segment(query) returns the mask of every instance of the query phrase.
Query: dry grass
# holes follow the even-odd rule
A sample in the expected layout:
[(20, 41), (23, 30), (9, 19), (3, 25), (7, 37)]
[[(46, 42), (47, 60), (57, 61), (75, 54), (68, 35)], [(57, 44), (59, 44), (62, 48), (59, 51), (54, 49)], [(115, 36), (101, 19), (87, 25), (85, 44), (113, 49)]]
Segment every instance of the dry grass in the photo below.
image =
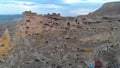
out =
[(1, 39), (0, 40), (0, 60), (3, 61), (4, 56), (8, 54), (13, 48), (13, 45), (10, 45), (10, 35), (8, 34), (3, 34)]

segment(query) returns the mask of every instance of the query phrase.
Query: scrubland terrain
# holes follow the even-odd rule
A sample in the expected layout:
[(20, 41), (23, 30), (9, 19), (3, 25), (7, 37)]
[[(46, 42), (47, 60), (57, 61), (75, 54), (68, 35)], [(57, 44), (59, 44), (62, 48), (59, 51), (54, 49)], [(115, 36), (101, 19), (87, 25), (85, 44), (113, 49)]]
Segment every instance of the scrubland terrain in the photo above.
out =
[[(57, 30), (57, 29), (53, 31), (43, 31), (39, 34), (34, 35), (30, 36), (26, 36), (23, 38), (17, 35), (16, 36), (17, 29), (16, 25), (17, 23), (21, 23), (23, 22), (22, 19), (13, 21), (13, 23), (0, 24), (0, 29), (1, 35), (4, 31), (6, 27), (7, 29), (8, 27), (11, 38), (10, 44), (15, 46), (11, 48), (13, 49), (6, 51), (8, 52), (7, 55), (1, 54), (3, 55), (2, 59), (1, 57), (0, 68), (89, 68), (87, 67), (91, 64), (94, 64), (94, 61), (99, 60), (103, 63), (103, 64), (102, 68), (113, 68), (116, 64), (120, 64), (120, 16), (115, 14), (117, 11), (111, 16), (106, 15), (106, 16), (96, 16), (93, 18), (90, 17), (86, 15), (87, 16), (79, 17), (74, 17), (77, 18), (86, 18), (90, 19), (82, 24), (76, 26), (72, 26), (75, 28), (73, 29)], [(109, 5), (108, 4), (106, 5), (102, 7), (104, 8)], [(1, 48), (3, 46), (0, 46), (0, 50)], [(7, 50), (7, 48), (3, 48), (6, 50)], [(97, 14), (99, 15), (97, 11), (96, 15)], [(95, 15), (95, 13), (93, 13), (94, 15)], [(104, 9), (100, 10), (101, 11)]]

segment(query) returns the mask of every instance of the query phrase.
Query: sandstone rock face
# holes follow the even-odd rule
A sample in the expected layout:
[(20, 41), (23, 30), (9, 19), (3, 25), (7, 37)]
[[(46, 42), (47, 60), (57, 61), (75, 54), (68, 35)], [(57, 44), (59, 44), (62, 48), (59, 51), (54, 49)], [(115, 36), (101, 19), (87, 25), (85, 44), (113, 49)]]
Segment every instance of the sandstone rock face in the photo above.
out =
[(30, 35), (34, 34), (38, 34), (45, 30), (50, 31), (51, 31), (58, 29), (59, 30), (64, 29), (62, 30), (66, 29), (70, 29), (68, 28), (75, 29), (73, 28), (81, 24), (82, 20), (75, 18), (77, 19), (73, 18), (72, 20), (68, 20), (70, 19), (66, 17), (67, 18), (63, 18), (59, 15), (61, 14), (56, 14), (56, 13), (44, 15), (39, 15), (30, 11), (27, 11), (23, 13), (23, 21), (24, 19), (23, 23), (17, 24), (18, 31), (17, 34), (21, 36)]
[(32, 11), (27, 11), (23, 13), (24, 21), (24, 23), (22, 24), (18, 24), (18, 26), (17, 26), (19, 29), (19, 34), (21, 34), (26, 35), (24, 34), (28, 35), (27, 34), (29, 35), (41, 33), (42, 30), (46, 29), (47, 30), (51, 28), (54, 28), (52, 24), (57, 20), (60, 20), (61, 18), (62, 17), (58, 14), (53, 13), (52, 15), (48, 14), (48, 15), (41, 16), (43, 15), (38, 15), (35, 13), (30, 12)]

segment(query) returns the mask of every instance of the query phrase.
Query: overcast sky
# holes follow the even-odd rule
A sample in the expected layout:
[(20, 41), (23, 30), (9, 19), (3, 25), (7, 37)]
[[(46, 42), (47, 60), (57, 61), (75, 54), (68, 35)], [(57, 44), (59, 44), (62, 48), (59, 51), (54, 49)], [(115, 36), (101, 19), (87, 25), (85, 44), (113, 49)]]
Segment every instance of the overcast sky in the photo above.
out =
[(30, 10), (39, 14), (44, 14), (56, 12), (57, 13), (61, 13), (61, 15), (66, 16), (74, 16), (88, 14), (90, 12), (92, 12), (96, 10), (102, 6), (103, 4), (107, 2), (120, 1), (120, 0), (0, 0), (0, 15), (13, 14), (20, 14), (24, 11), (28, 11)]

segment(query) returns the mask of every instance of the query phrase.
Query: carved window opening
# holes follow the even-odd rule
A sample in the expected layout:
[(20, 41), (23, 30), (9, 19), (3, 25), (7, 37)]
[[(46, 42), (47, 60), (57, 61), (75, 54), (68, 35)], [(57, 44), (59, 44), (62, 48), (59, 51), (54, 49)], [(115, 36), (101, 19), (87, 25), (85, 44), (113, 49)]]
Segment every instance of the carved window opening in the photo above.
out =
[(58, 25), (58, 23), (55, 24)]
[(74, 21), (77, 22), (77, 19)]
[(111, 45), (110, 47), (113, 48), (115, 46)]
[(57, 21), (57, 19), (54, 20)]
[(69, 30), (69, 27), (65, 27), (66, 30)]
[(48, 44), (48, 41), (45, 41), (46, 44)]
[(62, 68), (62, 66), (57, 66), (57, 68)]
[(74, 24), (73, 26), (75, 26)]
[(70, 26), (70, 22), (69, 23), (68, 21), (67, 26)]
[(86, 18), (82, 18), (82, 20), (86, 20)]
[(35, 62), (40, 62), (40, 59), (34, 59)]
[(70, 62), (69, 66), (73, 65), (71, 64)]
[(2, 44), (0, 46), (2, 46), (2, 47), (6, 45)]
[(43, 25), (49, 26), (50, 25), (46, 23), (46, 24)]
[(43, 62), (45, 59), (42, 59)]
[(46, 62), (46, 64), (49, 64), (49, 62)]
[(120, 20), (117, 21), (120, 22)]
[(29, 29), (28, 25), (26, 28), (27, 29)]
[(30, 20), (26, 20), (26, 22), (30, 22)]
[(52, 66), (51, 64), (52, 68), (55, 68), (56, 64), (52, 64)]
[(54, 27), (52, 25), (49, 27)]
[(52, 21), (49, 22), (52, 23)]
[(31, 34), (28, 34), (28, 36), (31, 36)]
[(39, 22), (42, 23), (42, 21)]

